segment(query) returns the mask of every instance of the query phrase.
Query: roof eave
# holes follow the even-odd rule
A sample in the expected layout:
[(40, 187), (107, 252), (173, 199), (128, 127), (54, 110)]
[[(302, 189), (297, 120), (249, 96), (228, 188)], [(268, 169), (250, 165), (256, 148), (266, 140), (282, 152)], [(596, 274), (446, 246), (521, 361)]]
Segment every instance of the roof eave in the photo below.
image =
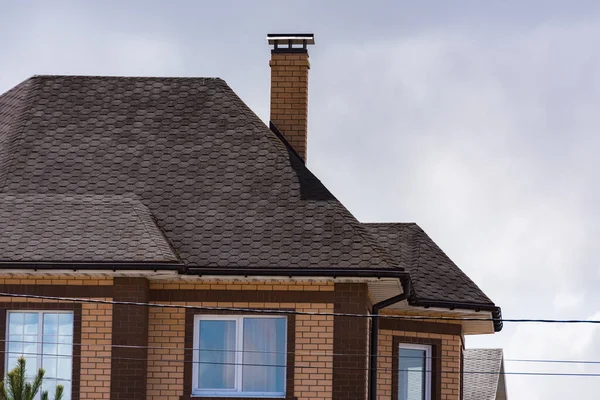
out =
[(463, 302), (450, 301), (434, 300), (418, 299), (412, 296), (408, 301), (410, 305), (428, 308), (431, 307), (442, 308), (446, 308), (450, 310), (459, 309), (478, 311), (486, 311), (491, 313), (492, 315), (494, 327), (494, 331), (497, 332), (501, 331), (503, 327), (501, 308), (493, 304), (487, 304)]
[(118, 262), (96, 261), (75, 262), (61, 261), (20, 262), (16, 261), (0, 261), (0, 270), (16, 269), (21, 270), (31, 270), (35, 271), (42, 270), (96, 270), (131, 271), (135, 270), (152, 271), (164, 270), (177, 271), (183, 271), (186, 267), (178, 262)]
[(289, 277), (293, 276), (314, 277), (358, 277), (381, 278), (396, 278), (403, 279), (408, 276), (407, 272), (397, 269), (382, 269), (324, 268), (279, 268), (275, 267), (271, 268), (226, 268), (204, 267), (190, 267), (186, 269), (185, 274), (189, 275), (244, 276), (274, 276)]
[(323, 268), (254, 268), (204, 267), (190, 266), (177, 262), (118, 262), (96, 261), (75, 262), (61, 261), (42, 261), (36, 262), (0, 261), (0, 270), (71, 270), (121, 270), (125, 271), (142, 270), (164, 270), (177, 271), (181, 274), (200, 276), (204, 275), (225, 276), (274, 276), (288, 277), (292, 276), (315, 277), (355, 277), (378, 278), (397, 278), (403, 280), (408, 277), (408, 273), (399, 269), (383, 269)]

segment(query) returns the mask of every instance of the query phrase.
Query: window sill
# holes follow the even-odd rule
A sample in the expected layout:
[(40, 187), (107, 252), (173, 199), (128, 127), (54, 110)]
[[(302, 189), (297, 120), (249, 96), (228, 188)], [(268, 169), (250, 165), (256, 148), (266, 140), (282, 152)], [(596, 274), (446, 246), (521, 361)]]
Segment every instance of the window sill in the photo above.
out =
[(227, 399), (231, 398), (240, 399), (286, 399), (286, 393), (276, 394), (272, 395), (267, 393), (258, 393), (254, 394), (250, 393), (227, 393), (220, 393), (210, 392), (208, 393), (192, 393), (190, 397), (199, 399), (206, 398), (222, 398)]
[(222, 396), (213, 396), (207, 395), (209, 396), (197, 395), (184, 395), (179, 398), (181, 400), (271, 400), (275, 399), (284, 400), (297, 400), (297, 397), (287, 395), (283, 397), (254, 397), (234, 396), (230, 396), (226, 397)]

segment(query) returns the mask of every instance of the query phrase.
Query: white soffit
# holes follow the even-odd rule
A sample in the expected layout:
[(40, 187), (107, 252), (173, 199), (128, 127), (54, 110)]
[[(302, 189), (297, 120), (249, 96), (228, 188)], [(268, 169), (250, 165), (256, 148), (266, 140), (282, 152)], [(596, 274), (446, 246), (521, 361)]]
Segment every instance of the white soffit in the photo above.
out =
[(402, 294), (403, 292), (402, 286), (399, 279), (379, 279), (379, 280), (368, 282), (369, 294), (373, 303), (377, 303), (388, 299), (395, 296)]

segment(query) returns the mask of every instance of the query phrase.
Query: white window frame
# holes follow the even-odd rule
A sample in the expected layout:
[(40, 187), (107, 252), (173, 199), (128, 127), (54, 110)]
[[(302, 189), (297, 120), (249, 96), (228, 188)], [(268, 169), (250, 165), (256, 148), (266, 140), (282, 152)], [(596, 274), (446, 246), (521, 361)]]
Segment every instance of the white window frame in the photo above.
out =
[[(431, 400), (432, 384), (432, 345), (416, 344), (402, 343), (398, 343), (398, 366), (400, 359), (400, 349), (417, 350), (425, 350), (425, 400)], [(398, 375), (398, 392), (401, 388)], [(399, 393), (397, 393), (398, 397), (399, 399)], [(397, 371), (398, 374), (401, 371)]]
[[(74, 342), (75, 316), (73, 311), (67, 310), (56, 310), (16, 309), (6, 311), (5, 344), (5, 358), (4, 363), (6, 372), (12, 370), (15, 366), (8, 366), (9, 354), (8, 347), (10, 342), (9, 338), (10, 324), (10, 314), (14, 313), (19, 314), (34, 313), (38, 313), (38, 327), (36, 349), (36, 354), (37, 364), (35, 368), (36, 373), (42, 367), (43, 357), (43, 314), (71, 314), (73, 318), (72, 332), (71, 335), (73, 340), (71, 355), (71, 373), (70, 382), (72, 387), (74, 379), (73, 374), (74, 370), (73, 365), (74, 357), (73, 350)], [(39, 399), (41, 395), (41, 391), (36, 395), (36, 399)], [(27, 360), (27, 356), (32, 354), (24, 354), (24, 356)], [(70, 399), (72, 397), (72, 393), (68, 393)], [(53, 396), (55, 393), (49, 393), (49, 396)], [(53, 379), (59, 381), (61, 380)]]
[[(248, 315), (206, 315), (194, 315), (193, 341), (192, 388), (192, 396), (197, 397), (234, 397), (285, 398), (286, 394), (287, 374), (287, 337), (288, 323), (287, 318), (283, 316), (267, 315), (262, 316)], [(242, 382), (243, 342), (243, 319), (266, 319), (282, 319), (285, 323), (284, 331), (285, 335), (284, 340), (284, 363), (285, 367), (284, 378), (284, 387), (282, 392), (245, 392), (241, 390), (242, 386)], [(199, 324), (201, 320), (215, 321), (219, 320), (224, 321), (236, 321), (235, 379), (234, 389), (211, 389), (205, 390), (199, 389), (198, 374), (199, 356), (200, 352), (199, 345)]]

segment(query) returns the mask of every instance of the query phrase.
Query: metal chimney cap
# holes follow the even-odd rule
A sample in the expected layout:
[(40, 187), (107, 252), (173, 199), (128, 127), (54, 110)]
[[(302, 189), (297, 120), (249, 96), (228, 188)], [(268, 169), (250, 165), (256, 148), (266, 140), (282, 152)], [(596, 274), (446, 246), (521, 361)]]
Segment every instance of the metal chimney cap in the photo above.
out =
[(307, 33), (299, 34), (281, 33), (279, 34), (268, 34), (267, 37), (268, 43), (271, 45), (281, 44), (282, 45), (290, 45), (288, 44), (297, 45), (315, 45), (314, 34), (310, 33), (306, 34)]

